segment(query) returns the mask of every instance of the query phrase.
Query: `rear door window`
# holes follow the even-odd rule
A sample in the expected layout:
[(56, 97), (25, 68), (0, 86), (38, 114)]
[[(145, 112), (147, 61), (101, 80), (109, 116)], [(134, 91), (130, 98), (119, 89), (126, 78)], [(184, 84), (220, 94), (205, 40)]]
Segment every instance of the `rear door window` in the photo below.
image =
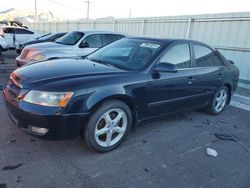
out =
[(176, 65), (178, 69), (188, 68), (192, 67), (191, 66), (190, 49), (188, 44), (184, 43), (186, 44), (178, 44), (170, 48), (166, 53), (160, 60), (160, 63), (170, 63)]
[(103, 45), (102, 39), (102, 35), (100, 34), (92, 34), (94, 35), (90, 35), (86, 37), (83, 41), (84, 43), (88, 43), (90, 49), (91, 48), (101, 48)]
[(216, 66), (223, 66), (224, 64), (220, 58), (215, 54), (214, 53), (214, 58), (213, 65)]
[(223, 64), (220, 59), (216, 56), (212, 50), (202, 45), (195, 44), (193, 45), (195, 58), (196, 67), (201, 67), (218, 66), (222, 66)]

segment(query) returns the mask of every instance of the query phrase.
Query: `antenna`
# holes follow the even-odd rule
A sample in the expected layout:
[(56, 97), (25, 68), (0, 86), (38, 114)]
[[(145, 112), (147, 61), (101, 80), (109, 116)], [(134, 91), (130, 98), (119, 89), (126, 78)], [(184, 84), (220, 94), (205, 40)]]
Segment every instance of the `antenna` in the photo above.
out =
[(87, 20), (89, 20), (89, 11), (90, 3), (92, 3), (88, 0), (85, 1), (85, 2), (87, 5)]

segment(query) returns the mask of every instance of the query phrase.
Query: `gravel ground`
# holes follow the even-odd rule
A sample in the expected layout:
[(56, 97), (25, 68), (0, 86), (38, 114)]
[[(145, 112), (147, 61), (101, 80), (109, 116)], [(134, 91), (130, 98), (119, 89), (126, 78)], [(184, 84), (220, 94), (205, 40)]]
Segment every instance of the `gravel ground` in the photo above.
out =
[[(171, 116), (145, 122), (134, 129), (122, 145), (112, 152), (101, 154), (90, 151), (85, 145), (84, 141), (79, 138), (72, 140), (50, 141), (31, 136), (15, 127), (8, 118), (1, 96), (0, 97), (0, 188), (9, 187), (22, 187), (26, 188), (33, 187), (39, 188), (44, 187), (48, 188), (53, 187), (153, 187), (238, 187), (246, 188), (250, 186), (250, 112), (230, 106), (220, 115), (216, 116), (208, 115), (207, 113), (195, 111), (182, 113)], [(221, 140), (215, 137), (215, 133), (220, 133), (232, 135), (235, 141), (225, 140)], [(208, 156), (206, 152), (207, 147), (217, 151), (218, 155), (217, 157)]]

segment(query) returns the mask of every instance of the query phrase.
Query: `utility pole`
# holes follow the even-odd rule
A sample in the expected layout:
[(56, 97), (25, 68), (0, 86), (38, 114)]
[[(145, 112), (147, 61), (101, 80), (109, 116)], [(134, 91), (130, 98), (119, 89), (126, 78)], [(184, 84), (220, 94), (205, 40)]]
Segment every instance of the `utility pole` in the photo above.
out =
[(87, 5), (87, 20), (89, 20), (89, 11), (90, 3), (92, 3), (88, 0), (85, 1), (85, 2)]
[(38, 15), (37, 14), (37, 0), (35, 0), (35, 26), (37, 30)]
[(129, 18), (133, 17), (132, 16), (132, 10), (130, 8), (129, 13)]

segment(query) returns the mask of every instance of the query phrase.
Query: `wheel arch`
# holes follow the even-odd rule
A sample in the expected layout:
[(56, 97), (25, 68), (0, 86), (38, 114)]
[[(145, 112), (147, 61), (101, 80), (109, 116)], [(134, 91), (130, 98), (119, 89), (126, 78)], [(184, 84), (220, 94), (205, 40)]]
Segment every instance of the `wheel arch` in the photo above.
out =
[(93, 113), (104, 103), (111, 100), (118, 100), (124, 103), (130, 108), (132, 116), (133, 126), (137, 123), (138, 119), (138, 113), (136, 109), (136, 105), (133, 100), (133, 98), (127, 95), (121, 94), (117, 94), (109, 96), (101, 99), (91, 106), (90, 110), (90, 114)]
[(229, 96), (228, 99), (227, 104), (229, 104), (231, 100), (231, 98), (232, 92), (231, 94), (232, 90), (232, 86), (228, 83), (224, 84), (225, 86), (226, 88), (227, 86)]

